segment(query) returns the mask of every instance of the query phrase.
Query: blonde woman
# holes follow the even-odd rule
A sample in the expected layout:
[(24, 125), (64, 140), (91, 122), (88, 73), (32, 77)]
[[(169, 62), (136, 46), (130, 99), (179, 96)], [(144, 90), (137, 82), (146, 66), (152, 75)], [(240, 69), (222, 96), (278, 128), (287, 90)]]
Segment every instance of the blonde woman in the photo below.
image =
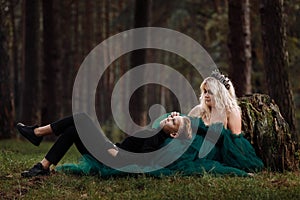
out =
[(214, 123), (219, 122), (223, 123), (224, 127), (230, 130), (234, 134), (240, 134), (242, 125), (241, 120), (241, 110), (237, 102), (234, 88), (232, 82), (228, 78), (223, 75), (221, 75), (218, 71), (214, 71), (211, 76), (206, 78), (202, 83), (200, 87), (201, 93), (200, 99), (200, 104), (194, 107), (188, 114), (188, 116), (197, 117), (202, 118), (203, 122), (208, 126)]

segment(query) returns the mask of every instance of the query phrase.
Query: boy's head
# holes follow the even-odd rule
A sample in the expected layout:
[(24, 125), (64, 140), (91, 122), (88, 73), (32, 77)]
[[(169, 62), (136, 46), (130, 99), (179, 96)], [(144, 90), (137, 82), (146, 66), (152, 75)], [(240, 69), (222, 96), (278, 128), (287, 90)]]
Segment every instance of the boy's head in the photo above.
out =
[(189, 118), (184, 116), (169, 116), (169, 117), (164, 119), (160, 122), (160, 126), (163, 130), (163, 131), (169, 135), (174, 138), (191, 139), (192, 137), (191, 123)]

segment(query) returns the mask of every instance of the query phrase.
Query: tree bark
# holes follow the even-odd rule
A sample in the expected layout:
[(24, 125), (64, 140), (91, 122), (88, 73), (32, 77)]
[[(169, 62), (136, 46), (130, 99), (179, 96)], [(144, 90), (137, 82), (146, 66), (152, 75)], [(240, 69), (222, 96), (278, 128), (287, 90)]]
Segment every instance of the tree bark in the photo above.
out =
[[(147, 118), (143, 116), (145, 109), (144, 101), (145, 97), (145, 89), (146, 88), (142, 87), (134, 93), (131, 99), (130, 106), (130, 112), (133, 120), (136, 124), (141, 125), (145, 125), (146, 123), (145, 119)], [(148, 9), (150, 0), (136, 0), (135, 3), (134, 27), (134, 28), (147, 27), (148, 25), (148, 19), (149, 11)], [(132, 68), (146, 63), (146, 50), (144, 49), (140, 49), (142, 50), (137, 50), (131, 53), (131, 64)], [(133, 79), (131, 84), (133, 88), (135, 83), (137, 79), (141, 80), (144, 78), (144, 74), (139, 74), (141, 75), (134, 80)]]
[(21, 121), (27, 124), (40, 123), (40, 90), (39, 63), (39, 23), (39, 1), (33, 0), (24, 0), (23, 4), (24, 18), (24, 23), (23, 27), (24, 35), (23, 56), (23, 60), (24, 78), (22, 93), (23, 98), (22, 100), (21, 117)]
[[(19, 89), (20, 83), (18, 70), (20, 66), (20, 63), (18, 47), (19, 43), (17, 35), (17, 30), (16, 19), (19, 17), (16, 17), (15, 12), (16, 14), (16, 9), (18, 2), (9, 2), (10, 28), (9, 27), (11, 34), (10, 33), (9, 36), (10, 44), (8, 48), (9, 56), (10, 75), (11, 83), (11, 92), (13, 92), (12, 99), (13, 97), (14, 105), (14, 110), (18, 108), (19, 102), (20, 102), (18, 97), (17, 99), (15, 94), (19, 94)], [(20, 119), (16, 112), (14, 111), (14, 115), (16, 119)]]
[(249, 0), (242, 0), (238, 1), (234, 0), (230, 0), (228, 5), (229, 7), (228, 15), (229, 27), (230, 32), (229, 35), (229, 40), (228, 44), (230, 52), (230, 59), (231, 63), (230, 68), (230, 75), (234, 85), (237, 85), (236, 90), (236, 95), (240, 97), (246, 94), (250, 94), (252, 89), (251, 86), (251, 71), (252, 67), (251, 48), (251, 42), (250, 19), (250, 4)]
[(62, 39), (62, 43), (61, 45), (63, 50), (62, 54), (61, 65), (61, 73), (62, 93), (61, 104), (59, 108), (64, 116), (72, 114), (72, 93), (73, 85), (75, 78), (75, 66), (74, 68), (75, 63), (74, 54), (76, 50), (74, 47), (74, 37), (75, 33), (74, 22), (74, 13), (77, 11), (74, 9), (76, 4), (73, 0), (71, 3), (67, 1), (60, 1), (60, 7), (62, 7), (61, 14), (62, 23), (61, 24), (61, 30), (66, 34), (60, 34)]
[(295, 122), (295, 115), (294, 111), (295, 109), (292, 91), (289, 80), (288, 71), (288, 57), (286, 47), (286, 33), (285, 16), (284, 9), (283, 0), (261, 0), (261, 7), (260, 11), (261, 15), (261, 23), (263, 46), (264, 60), (264, 64), (266, 79), (270, 96), (274, 99), (279, 107), (284, 118), (288, 123), (294, 139), (296, 142), (297, 138)]
[(14, 130), (14, 103), (12, 93), (13, 95), (13, 90), (11, 82), (11, 73), (10, 75), (11, 70), (9, 69), (8, 60), (8, 55), (6, 47), (7, 46), (5, 34), (4, 16), (3, 11), (1, 6), (0, 8), (0, 56), (1, 54), (0, 61), (0, 115), (0, 139), (6, 138), (10, 138)]
[(258, 156), (263, 160), (265, 167), (274, 171), (295, 170), (299, 169), (299, 157), (297, 158), (296, 142), (293, 140), (291, 132), (287, 123), (282, 116), (278, 107), (272, 99), (268, 95), (262, 94), (252, 94), (254, 95), (240, 98), (239, 101), (242, 111), (242, 123), (245, 136), (251, 143), (254, 147)]
[(56, 20), (55, 16), (54, 7), (54, 0), (43, 0), (43, 37), (44, 63), (42, 89), (43, 87), (42, 94), (43, 99), (42, 104), (42, 119), (41, 117), (42, 124), (48, 124), (58, 118), (58, 92), (58, 68), (62, 66), (58, 66), (59, 53), (58, 38), (54, 37), (58, 35), (56, 32), (58, 30), (55, 26), (55, 22)]

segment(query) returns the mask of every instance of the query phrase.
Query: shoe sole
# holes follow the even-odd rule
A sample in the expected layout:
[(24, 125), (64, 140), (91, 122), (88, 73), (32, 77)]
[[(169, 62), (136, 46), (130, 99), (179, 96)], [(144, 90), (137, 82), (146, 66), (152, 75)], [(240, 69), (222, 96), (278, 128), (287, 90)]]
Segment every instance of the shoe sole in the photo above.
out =
[(29, 178), (41, 176), (50, 176), (50, 172), (48, 173), (43, 174), (31, 175), (28, 174), (28, 171), (23, 172), (21, 173), (21, 177), (25, 178)]

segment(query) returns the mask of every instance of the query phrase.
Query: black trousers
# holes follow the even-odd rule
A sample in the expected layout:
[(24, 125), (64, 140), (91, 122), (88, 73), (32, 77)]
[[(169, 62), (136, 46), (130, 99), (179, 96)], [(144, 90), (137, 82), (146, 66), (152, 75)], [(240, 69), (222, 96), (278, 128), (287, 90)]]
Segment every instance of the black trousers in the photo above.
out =
[[(80, 138), (76, 129), (73, 116), (69, 116), (52, 123), (50, 125), (55, 135), (59, 136), (54, 144), (47, 153), (45, 157), (49, 162), (55, 165), (60, 161), (74, 143), (81, 154), (88, 154), (93, 157), (91, 153), (87, 149), (82, 142)], [(165, 133), (160, 132), (152, 137), (146, 138), (137, 138), (132, 136), (127, 138), (120, 143), (117, 144), (118, 147), (124, 150), (138, 153), (143, 152), (147, 152), (157, 150), (167, 137)], [(97, 131), (96, 127), (92, 121), (87, 115), (83, 114), (78, 114), (80, 120), (87, 128), (87, 132), (91, 131)], [(108, 159), (115, 165), (119, 165), (121, 166), (125, 164), (124, 160), (129, 160), (129, 156), (123, 153), (119, 153), (116, 159)], [(103, 136), (98, 145), (106, 148), (104, 149), (115, 148), (117, 147), (113, 144)], [(140, 134), (146, 136), (147, 134), (151, 135), (153, 130), (143, 130), (136, 133), (138, 135)], [(102, 152), (102, 156), (107, 158), (111, 158), (111, 155), (106, 152)], [(119, 160), (118, 159), (124, 159), (122, 160), (120, 165)], [(133, 161), (127, 163), (134, 163), (134, 159)]]
[[(46, 155), (45, 158), (50, 162), (55, 165), (60, 161), (73, 144), (75, 144), (77, 149), (82, 155), (84, 154), (88, 154), (92, 156), (91, 154), (84, 145), (81, 140), (76, 129), (73, 116), (68, 116), (52, 123), (50, 125), (54, 134), (59, 137), (58, 138), (54, 144), (50, 149)], [(93, 128), (89, 130), (95, 130), (97, 129), (93, 122), (92, 121), (87, 115), (83, 114), (78, 114), (81, 121), (90, 127), (93, 126), (91, 127)], [(108, 148), (112, 148), (115, 146), (103, 136), (102, 141), (99, 141), (99, 145), (104, 145)]]
[(81, 141), (76, 129), (73, 116), (69, 116), (64, 118), (50, 124), (51, 127), (53, 131), (56, 136), (59, 136), (55, 143), (54, 144), (50, 149), (46, 155), (45, 158), (51, 163), (55, 165), (60, 161), (73, 144), (75, 144), (78, 150), (81, 154), (90, 154), (86, 148)]

